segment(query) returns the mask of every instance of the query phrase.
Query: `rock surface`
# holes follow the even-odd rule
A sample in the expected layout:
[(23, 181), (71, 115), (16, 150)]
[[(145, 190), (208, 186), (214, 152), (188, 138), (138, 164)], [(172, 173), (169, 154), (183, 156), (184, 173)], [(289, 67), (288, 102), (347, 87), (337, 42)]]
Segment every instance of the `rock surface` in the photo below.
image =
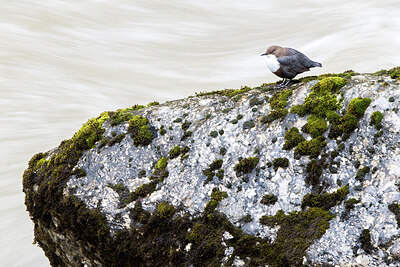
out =
[[(273, 85), (212, 92), (162, 104), (151, 103), (146, 107), (138, 106), (114, 112), (106, 112), (88, 122), (69, 140), (63, 141), (57, 149), (34, 156), (24, 174), (24, 187), (27, 208), (35, 225), (35, 240), (44, 250), (52, 265), (122, 266), (199, 265), (261, 265), (278, 266), (306, 264), (323, 265), (398, 266), (400, 257), (400, 210), (399, 206), (400, 196), (400, 91), (399, 68), (372, 74), (347, 73), (303, 78), (285, 90), (276, 90)], [(303, 142), (295, 142), (285, 134), (295, 126)], [(295, 143), (288, 148), (289, 140)]]

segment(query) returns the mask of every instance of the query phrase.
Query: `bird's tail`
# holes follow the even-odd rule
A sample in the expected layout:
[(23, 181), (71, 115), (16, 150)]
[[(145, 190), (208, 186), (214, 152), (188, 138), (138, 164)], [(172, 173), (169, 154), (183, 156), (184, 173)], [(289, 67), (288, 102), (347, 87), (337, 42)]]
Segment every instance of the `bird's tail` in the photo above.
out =
[(318, 62), (313, 61), (312, 66), (313, 67), (322, 67), (322, 64)]

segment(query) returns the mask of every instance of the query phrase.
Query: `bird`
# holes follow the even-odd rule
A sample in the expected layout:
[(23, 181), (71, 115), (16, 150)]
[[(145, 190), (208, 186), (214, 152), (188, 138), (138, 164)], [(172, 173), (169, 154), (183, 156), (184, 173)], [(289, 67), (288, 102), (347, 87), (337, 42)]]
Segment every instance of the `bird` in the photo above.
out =
[(273, 46), (268, 47), (265, 53), (261, 54), (261, 56), (266, 56), (267, 65), (272, 72), (279, 77), (283, 78), (283, 80), (278, 87), (282, 88), (288, 86), (293, 78), (297, 75), (304, 72), (309, 70), (314, 67), (322, 67), (321, 63), (313, 61), (306, 56), (302, 53), (292, 48), (283, 47), (275, 45), (271, 45)]

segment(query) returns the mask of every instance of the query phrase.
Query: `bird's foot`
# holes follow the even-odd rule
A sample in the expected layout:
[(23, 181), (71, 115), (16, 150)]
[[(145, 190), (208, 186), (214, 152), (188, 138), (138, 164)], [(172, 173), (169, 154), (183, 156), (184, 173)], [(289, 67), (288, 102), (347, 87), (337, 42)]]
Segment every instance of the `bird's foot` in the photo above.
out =
[(285, 77), (281, 83), (276, 85), (276, 88), (280, 88), (278, 89), (284, 88), (290, 85), (292, 81), (290, 79), (286, 79)]

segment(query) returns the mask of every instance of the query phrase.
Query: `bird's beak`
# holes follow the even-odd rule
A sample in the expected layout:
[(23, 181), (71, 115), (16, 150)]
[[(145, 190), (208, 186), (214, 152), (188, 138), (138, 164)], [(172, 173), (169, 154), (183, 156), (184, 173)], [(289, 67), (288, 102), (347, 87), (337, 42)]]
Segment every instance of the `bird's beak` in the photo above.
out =
[(264, 53), (259, 56), (264, 56), (268, 54)]

